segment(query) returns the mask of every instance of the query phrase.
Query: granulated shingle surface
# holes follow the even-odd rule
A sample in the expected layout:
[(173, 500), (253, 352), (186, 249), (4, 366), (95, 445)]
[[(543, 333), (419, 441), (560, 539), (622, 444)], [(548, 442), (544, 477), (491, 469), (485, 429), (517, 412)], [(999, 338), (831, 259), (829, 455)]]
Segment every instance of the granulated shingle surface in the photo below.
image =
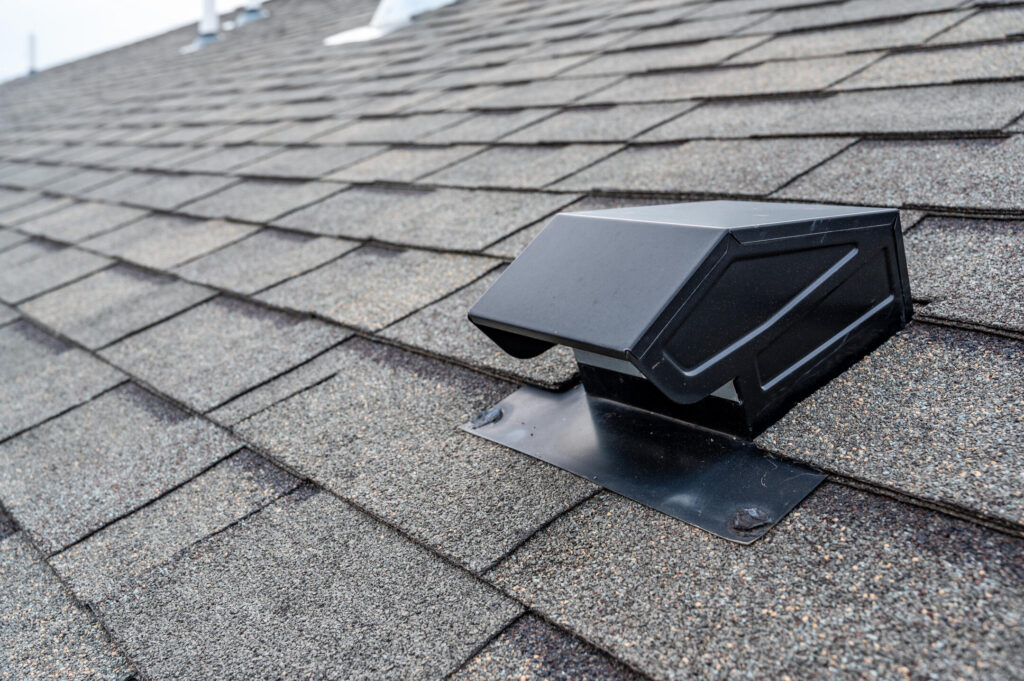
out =
[(603, 107), (570, 109), (505, 137), (503, 141), (514, 143), (548, 143), (616, 140), (625, 141), (652, 127), (672, 118), (694, 107), (695, 103), (685, 102), (672, 104), (626, 105), (611, 108)]
[(108, 231), (137, 219), (146, 214), (143, 210), (122, 206), (87, 202), (73, 205), (61, 210), (35, 219), (19, 225), (20, 230), (59, 241), (74, 242), (82, 240), (99, 233)]
[(539, 189), (571, 174), (617, 151), (620, 147), (616, 145), (568, 145), (545, 147), (496, 147), (428, 176), (425, 180), (432, 183), (470, 187), (507, 187)]
[(210, 659), (217, 659), (217, 674), (226, 679), (247, 679), (256, 676), (320, 676), (328, 678), (441, 678), (522, 611), (515, 603), (380, 524), (322, 492), (307, 499), (296, 493), (194, 548), (117, 600), (100, 603), (100, 611), (117, 639), (146, 673), (163, 677), (201, 677), (211, 672)]
[[(591, 483), (520, 454), (479, 440), (458, 427), (508, 393), (511, 386), (475, 373), (398, 350), (361, 341), (350, 341), (336, 351), (345, 358), (335, 377), (298, 394), (234, 426), (237, 431), (305, 475), (365, 507), (471, 569), (483, 569), (561, 511), (592, 491)], [(445, 418), (427, 418), (432, 414), (445, 414)]]
[(182, 207), (181, 211), (193, 215), (216, 218), (230, 218), (252, 222), (266, 222), (291, 211), (320, 200), (338, 191), (342, 187), (332, 183), (249, 180), (229, 187), (217, 193)]
[(214, 295), (214, 291), (164, 276), (153, 274), (126, 266), (114, 266), (50, 292), (23, 304), (22, 308), (28, 315), (65, 336), (90, 348), (100, 348), (129, 334), (171, 316)]
[(209, 410), (237, 394), (303, 361), (338, 342), (345, 336), (345, 331), (318, 321), (266, 310), (251, 304), (225, 298), (218, 298), (124, 340), (100, 353), (107, 359), (199, 411)]
[(45, 553), (59, 550), (192, 477), (236, 448), (238, 442), (224, 431), (188, 414), (130, 384), (116, 389), (12, 439), (0, 443), (0, 501)]
[(93, 238), (83, 243), (84, 247), (154, 268), (169, 268), (209, 252), (254, 232), (256, 228), (245, 224), (215, 220), (206, 221), (166, 215), (153, 215), (111, 232)]
[(261, 161), (246, 165), (236, 171), (240, 174), (263, 177), (319, 179), (334, 171), (352, 164), (380, 152), (384, 147), (368, 146), (329, 146), (286, 149)]
[(393, 182), (410, 182), (462, 160), (478, 152), (482, 147), (467, 145), (461, 146), (399, 148), (385, 151), (378, 155), (332, 174), (328, 179), (356, 182), (388, 181)]
[(1005, 78), (1018, 78), (1024, 75), (1024, 45), (1016, 41), (995, 45), (981, 45), (968, 48), (954, 48), (901, 53), (889, 56), (839, 85), (840, 89), (938, 83)]

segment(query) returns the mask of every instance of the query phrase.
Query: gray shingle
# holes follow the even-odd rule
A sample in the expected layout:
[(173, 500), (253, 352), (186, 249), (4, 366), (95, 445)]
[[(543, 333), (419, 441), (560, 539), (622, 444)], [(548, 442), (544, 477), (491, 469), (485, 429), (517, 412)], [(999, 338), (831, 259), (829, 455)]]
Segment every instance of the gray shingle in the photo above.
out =
[(248, 180), (184, 206), (179, 211), (193, 215), (215, 218), (230, 218), (252, 222), (263, 223), (301, 207), (318, 201), (338, 191), (341, 187), (333, 183)]
[(172, 210), (178, 206), (215, 192), (237, 181), (233, 178), (199, 174), (179, 175), (144, 174), (141, 178), (130, 176), (124, 181), (118, 181), (103, 185), (100, 189), (88, 192), (87, 196), (118, 201), (125, 203), (164, 210)]
[(591, 483), (531, 458), (481, 440), (459, 430), (458, 426), (511, 391), (511, 386), (473, 372), (392, 348), (356, 339), (336, 349), (342, 368), (337, 375), (236, 425), (237, 431), (298, 471), (392, 523), (473, 570), (482, 570), (543, 524), (593, 490)]
[(147, 266), (157, 268), (168, 268), (209, 252), (251, 234), (256, 228), (248, 225), (218, 220), (195, 220), (183, 217), (164, 215), (153, 215), (116, 230), (91, 239), (83, 243), (85, 247)]
[(421, 350), (502, 375), (552, 388), (561, 386), (576, 376), (576, 366), (571, 350), (563, 346), (558, 346), (533, 359), (520, 361), (509, 356), (467, 320), (468, 310), (497, 278), (499, 273), (494, 272), (456, 293), (420, 311), (382, 332), (383, 336)]
[(72, 166), (50, 165), (41, 165), (26, 163), (21, 165), (21, 170), (9, 174), (5, 173), (4, 183), (11, 186), (35, 189), (41, 189), (52, 183), (76, 173), (79, 169)]
[(785, 188), (777, 195), (788, 198), (826, 199), (853, 203), (900, 206), (909, 204), (931, 206), (1017, 210), (1024, 204), (1024, 185), (1011, 179), (1020, 176), (1021, 163), (1024, 158), (1024, 137), (1019, 136), (1004, 140), (910, 141), (868, 141), (859, 143)]
[(318, 313), (348, 326), (371, 330), (379, 329), (432, 302), (475, 279), (496, 264), (493, 260), (480, 257), (444, 254), (415, 250), (400, 251), (373, 247), (363, 247), (321, 268), (279, 285), (256, 297), (271, 304)]
[(1022, 396), (1024, 345), (994, 336), (916, 323), (800, 404), (759, 438), (761, 444), (771, 450), (831, 471), (923, 498), (1020, 523), (1024, 522), (1024, 469), (1021, 465), (1024, 440), (1024, 400)]
[(45, 553), (61, 549), (185, 481), (237, 448), (238, 443), (225, 431), (181, 411), (137, 387), (126, 384), (0, 445), (0, 501)]
[(104, 620), (144, 673), (163, 678), (191, 678), (209, 675), (214, 660), (218, 676), (225, 679), (331, 676), (338, 669), (348, 678), (441, 678), (521, 612), (520, 606), (371, 519), (326, 494), (306, 495), (296, 493), (191, 549), (145, 583), (143, 588), (99, 605)]
[(767, 42), (744, 52), (730, 61), (734, 63), (750, 63), (773, 59), (787, 59), (834, 55), (850, 52), (918, 45), (937, 33), (963, 18), (966, 13), (954, 12), (939, 14), (921, 15), (890, 22), (852, 26), (818, 31), (779, 35)]
[(599, 189), (670, 192), (679, 194), (702, 193), (761, 195), (772, 192), (796, 176), (848, 146), (852, 140), (845, 138), (742, 140), (734, 141), (700, 141), (681, 144), (632, 147), (559, 183), (556, 188), (584, 191)]
[(88, 202), (79, 203), (19, 225), (19, 230), (60, 241), (75, 242), (115, 228), (132, 221), (146, 214), (144, 210), (122, 206)]
[(9, 208), (0, 213), (0, 226), (12, 227), (37, 217), (51, 213), (73, 204), (72, 199), (41, 196), (34, 201)]
[(52, 566), (66, 581), (79, 598), (85, 601), (94, 601), (117, 596), (121, 585), (134, 581), (148, 571), (168, 561), (179, 551), (235, 522), (294, 489), (299, 484), (295, 478), (253, 454), (244, 451), (234, 455), (153, 503), (107, 527), (51, 559)]
[(0, 650), (0, 676), (6, 679), (88, 679), (99, 681), (125, 681), (132, 676), (133, 670), (128, 660), (109, 640), (95, 617), (73, 599), (43, 559), (21, 533), (0, 540), (0, 610), (3, 614), (3, 646)]
[(474, 191), (447, 188), (431, 189), (357, 187), (344, 192), (277, 221), (278, 225), (310, 232), (364, 239), (369, 238), (401, 244), (463, 250), (479, 250), (505, 235), (552, 213), (572, 201), (574, 197), (553, 194)]
[(316, 138), (312, 141), (317, 144), (333, 145), (354, 142), (372, 142), (393, 143), (414, 142), (431, 133), (468, 118), (468, 113), (433, 113), (431, 114), (418, 114), (401, 117), (375, 118), (358, 120), (338, 130)]
[(914, 296), (930, 301), (926, 307), (918, 309), (918, 313), (927, 317), (1024, 333), (1024, 276), (1021, 271), (1024, 260), (1024, 223), (934, 218), (930, 218), (913, 230), (905, 241)]
[(49, 327), (85, 346), (94, 349), (106, 345), (140, 329), (169, 317), (215, 294), (208, 289), (129, 267), (119, 265), (99, 272), (25, 303), (22, 308), (26, 313)]
[(777, 12), (764, 21), (742, 31), (743, 33), (754, 32), (784, 32), (819, 27), (872, 21), (950, 9), (965, 4), (962, 0), (905, 0), (895, 3), (884, 0), (847, 0), (836, 4), (829, 4), (806, 7)]
[[(0, 298), (10, 303), (17, 303), (104, 268), (111, 263), (110, 259), (72, 247), (65, 248), (50, 246), (45, 253), (27, 260), (9, 268), (0, 269)], [(17, 247), (7, 252), (11, 253), (22, 247)]]
[(6, 324), (18, 318), (19, 315), (17, 310), (2, 303), (0, 303), (0, 325)]
[(332, 172), (382, 151), (385, 147), (364, 145), (366, 146), (333, 146), (294, 148), (286, 149), (277, 154), (238, 169), (237, 174), (266, 177), (321, 179)]
[(551, 109), (523, 109), (516, 111), (504, 111), (482, 112), (466, 119), (464, 121), (430, 134), (423, 138), (422, 142), (439, 144), (452, 143), (485, 143), (495, 141), (514, 131), (539, 120), (551, 114)]
[(176, 274), (187, 279), (246, 294), (251, 294), (317, 267), (357, 247), (358, 243), (346, 240), (323, 237), (313, 237), (271, 229), (267, 229), (175, 269)]
[(491, 95), (482, 98), (476, 102), (476, 106), (483, 109), (510, 109), (551, 106), (563, 106), (576, 101), (585, 96), (599, 91), (618, 80), (617, 76), (607, 77), (573, 78), (551, 79), (526, 84), (507, 86), (499, 89)]
[(574, 173), (580, 169), (605, 157), (621, 148), (617, 145), (603, 145), (595, 144), (534, 147), (493, 147), (464, 161), (426, 177), (424, 181), (432, 183), (473, 187), (528, 188), (541, 188)]
[(1015, 35), (1024, 34), (1024, 8), (1017, 7), (987, 9), (976, 13), (965, 21), (929, 41), (933, 44), (943, 44), (1003, 39)]
[(125, 378), (121, 373), (81, 351), (69, 347), (22, 320), (0, 327), (0, 349), (4, 358), (0, 365), (0, 440), (86, 401), (119, 383)]
[(708, 65), (719, 63), (747, 48), (764, 41), (764, 37), (741, 37), (724, 39), (677, 46), (622, 51), (606, 53), (566, 72), (562, 75), (569, 77), (632, 73), (639, 73)]
[(40, 193), (17, 189), (0, 188), (0, 212), (9, 210), (34, 201), (40, 197)]
[(100, 353), (107, 359), (164, 392), (199, 411), (207, 411), (234, 396), (302, 362), (343, 339), (346, 334), (340, 329), (320, 322), (271, 311), (237, 300), (221, 298), (209, 302), (122, 341)]
[(727, 68), (700, 70), (632, 77), (586, 98), (584, 103), (614, 103), (668, 101), (684, 99), (814, 91), (819, 90), (847, 76), (879, 57), (878, 52), (836, 57), (828, 57), (804, 61), (767, 62), (756, 66), (735, 66)]
[(977, 84), (848, 92), (824, 98), (749, 100), (707, 104), (643, 135), (640, 140), (656, 142), (705, 137), (733, 137), (838, 133), (923, 133), (934, 132), (999, 130), (1024, 110), (1024, 89), (1012, 83)]
[(475, 154), (483, 147), (466, 145), (456, 145), (443, 147), (411, 147), (390, 149), (378, 155), (332, 174), (328, 179), (341, 181), (362, 182), (384, 181), (395, 182), (411, 182)]
[(81, 171), (65, 178), (49, 184), (46, 188), (47, 192), (76, 196), (81, 195), (94, 188), (120, 177), (119, 171), (98, 169), (82, 169)]
[(617, 45), (631, 48), (701, 41), (710, 39), (721, 38), (733, 35), (741, 29), (750, 26), (759, 26), (765, 15), (749, 15), (699, 21), (689, 21), (657, 27), (650, 27)]
[(1, 251), (26, 242), (28, 237), (13, 230), (9, 229), (0, 228), (0, 251)]
[(590, 107), (565, 110), (549, 118), (510, 135), (502, 140), (511, 143), (537, 143), (626, 141), (651, 127), (670, 119), (696, 106), (696, 102), (681, 102), (669, 104), (646, 104), (609, 107)]
[(511, 678), (520, 681), (539, 681), (552, 679), (586, 681), (639, 681), (641, 677), (586, 643), (549, 625), (536, 617), (528, 615), (521, 618), (469, 661), (452, 677), (453, 681), (504, 681)]
[(912, 678), (916, 675), (951, 678), (982, 676), (997, 678), (1017, 676), (1022, 649), (1018, 613), (1024, 600), (1020, 562), (1021, 540), (891, 500), (827, 483), (753, 546), (739, 546), (618, 496), (603, 493), (555, 522), (489, 575), (496, 583), (544, 615), (596, 643), (656, 678)]
[(328, 132), (336, 129), (348, 123), (351, 119), (324, 119), (315, 121), (291, 121), (279, 123), (275, 122), (273, 130), (263, 135), (259, 141), (265, 144), (302, 144)]
[(911, 85), (1020, 77), (1024, 75), (1024, 44), (1016, 41), (999, 44), (896, 53), (889, 56), (838, 85), (837, 89), (850, 89), (868, 87), (905, 86)]

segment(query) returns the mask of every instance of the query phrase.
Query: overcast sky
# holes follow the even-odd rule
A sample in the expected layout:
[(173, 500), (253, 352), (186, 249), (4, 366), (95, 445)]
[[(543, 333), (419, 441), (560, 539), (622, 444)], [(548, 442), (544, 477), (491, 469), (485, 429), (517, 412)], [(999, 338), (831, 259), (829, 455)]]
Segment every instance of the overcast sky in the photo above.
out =
[[(24, 75), (28, 68), (28, 35), (36, 33), (36, 67), (41, 69), (138, 40), (198, 20), (201, 9), (201, 0), (0, 0), (0, 81)], [(220, 13), (229, 11), (241, 5), (243, 0), (216, 0)]]

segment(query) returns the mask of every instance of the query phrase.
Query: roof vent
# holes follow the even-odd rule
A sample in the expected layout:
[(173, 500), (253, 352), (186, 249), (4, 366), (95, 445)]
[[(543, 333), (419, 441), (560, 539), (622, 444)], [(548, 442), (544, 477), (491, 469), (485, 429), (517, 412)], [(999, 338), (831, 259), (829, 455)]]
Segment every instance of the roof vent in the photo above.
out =
[(333, 46), (375, 40), (403, 27), (411, 23), (413, 16), (437, 9), (456, 2), (456, 0), (380, 0), (369, 25), (347, 30), (327, 37), (323, 41), (325, 46)]
[(867, 354), (908, 322), (911, 306), (898, 210), (802, 204), (717, 201), (559, 214), (470, 310), (469, 318), (509, 354), (522, 359), (535, 356), (557, 343), (574, 348), (583, 386), (559, 395), (525, 387), (498, 405), (505, 416), (471, 431), (593, 479), (613, 490), (736, 541), (751, 541), (765, 532), (819, 483), (822, 475), (799, 466), (769, 459), (749, 442), (800, 400)]

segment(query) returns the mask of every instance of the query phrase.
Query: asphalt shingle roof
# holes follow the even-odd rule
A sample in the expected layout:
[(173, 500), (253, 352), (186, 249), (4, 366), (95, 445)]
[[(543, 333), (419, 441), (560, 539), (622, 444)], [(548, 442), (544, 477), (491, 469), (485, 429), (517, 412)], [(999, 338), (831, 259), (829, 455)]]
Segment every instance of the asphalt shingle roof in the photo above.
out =
[[(966, 0), (461, 0), (377, 41), (327, 49), (323, 37), (368, 22), (373, 0), (273, 0), (269, 19), (239, 28), (196, 54), (177, 53), (194, 35), (193, 26), (0, 85), (0, 637), (0, 678), (454, 678), (459, 679), (1024, 678), (1024, 308), (1024, 6)], [(556, 212), (734, 196), (900, 207), (916, 314), (911, 326), (797, 406), (756, 441), (763, 450), (823, 468), (831, 480), (750, 547), (731, 544), (545, 464), (461, 431), (459, 425), (524, 383), (559, 390), (577, 377), (571, 352), (557, 348), (529, 362), (510, 359), (465, 320), (466, 310)]]

